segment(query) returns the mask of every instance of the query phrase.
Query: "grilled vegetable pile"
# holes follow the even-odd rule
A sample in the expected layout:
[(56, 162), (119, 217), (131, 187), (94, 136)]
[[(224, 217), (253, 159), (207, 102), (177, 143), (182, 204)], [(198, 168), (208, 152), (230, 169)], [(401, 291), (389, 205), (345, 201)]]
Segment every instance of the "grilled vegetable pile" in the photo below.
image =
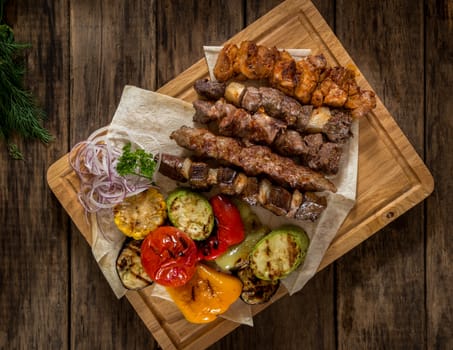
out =
[(154, 282), (164, 286), (175, 303), (189, 322), (196, 323), (205, 323), (213, 320), (228, 309), (230, 305), (240, 298), (247, 304), (257, 304), (269, 301), (278, 289), (281, 279), (285, 277), (303, 262), (308, 244), (308, 237), (299, 227), (288, 227), (273, 231), (262, 224), (257, 216), (246, 202), (221, 194), (205, 197), (202, 193), (186, 188), (178, 188), (165, 197), (155, 188), (151, 188), (146, 191), (129, 197), (113, 208), (116, 225), (128, 238), (118, 257), (117, 264), (118, 274), (125, 288), (137, 290), (148, 286)]

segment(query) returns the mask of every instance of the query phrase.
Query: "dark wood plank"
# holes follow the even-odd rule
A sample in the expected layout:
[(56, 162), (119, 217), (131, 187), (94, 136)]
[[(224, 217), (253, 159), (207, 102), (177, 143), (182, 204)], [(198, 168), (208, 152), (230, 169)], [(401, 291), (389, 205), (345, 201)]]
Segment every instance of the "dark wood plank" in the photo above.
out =
[(66, 234), (69, 226), (69, 220), (56, 199), (51, 195), (46, 183), (46, 168), (58, 157), (64, 154), (67, 148), (67, 124), (62, 116), (68, 116), (68, 89), (69, 77), (67, 68), (69, 63), (68, 50), (68, 11), (67, 0), (53, 2), (52, 6), (46, 6), (47, 1), (9, 1), (5, 10), (6, 20), (13, 28), (17, 42), (31, 42), (32, 48), (26, 50), (26, 87), (30, 89), (47, 114), (44, 126), (57, 136), (55, 141), (47, 147), (38, 141), (16, 139), (25, 157), (25, 161), (15, 161), (7, 157), (2, 139), (0, 151), (0, 284), (2, 292), (0, 296), (0, 349), (44, 348), (53, 349), (67, 348), (69, 319), (67, 311), (69, 290), (68, 265), (68, 239)]
[(175, 1), (159, 1), (157, 10), (158, 36), (157, 43), (158, 61), (157, 74), (158, 78), (157, 85), (160, 87), (203, 57), (203, 45), (220, 45), (231, 36), (243, 28), (243, 21), (242, 2), (238, 0), (230, 1), (190, 1), (179, 0)]
[(451, 1), (429, 1), (426, 10), (425, 44), (426, 60), (425, 65), (426, 87), (426, 162), (432, 171), (436, 181), (435, 193), (427, 200), (426, 225), (427, 232), (426, 243), (426, 294), (427, 316), (427, 349), (453, 349), (453, 339), (452, 335), (453, 323), (453, 247), (451, 234), (453, 225), (451, 211), (453, 200), (450, 194), (453, 187), (452, 172), (453, 174), (453, 142), (452, 138), (453, 126), (452, 121), (453, 101), (450, 95), (453, 85), (453, 47), (452, 43), (453, 31), (453, 7)]
[[(124, 85), (129, 84), (149, 89), (156, 89), (155, 16), (156, 3), (152, 1), (135, 1), (131, 2), (117, 1), (71, 1), (71, 10), (71, 108), (70, 141), (71, 145), (86, 138), (92, 131), (109, 123), (118, 104)], [(92, 255), (91, 250), (81, 234), (73, 227), (71, 231), (71, 303), (70, 307), (71, 323), (71, 348), (84, 349), (115, 349), (156, 348), (157, 344), (151, 335), (126, 299), (117, 300), (99, 269)]]
[[(338, 349), (424, 348), (425, 343), (424, 266), (424, 254), (423, 205), (419, 205), (388, 226), (369, 240), (344, 257), (336, 264), (338, 296), (337, 307)], [(417, 150), (423, 155), (424, 119), (423, 92), (423, 3), (408, 1), (391, 2), (371, 1), (337, 1), (336, 33), (361, 70)]]

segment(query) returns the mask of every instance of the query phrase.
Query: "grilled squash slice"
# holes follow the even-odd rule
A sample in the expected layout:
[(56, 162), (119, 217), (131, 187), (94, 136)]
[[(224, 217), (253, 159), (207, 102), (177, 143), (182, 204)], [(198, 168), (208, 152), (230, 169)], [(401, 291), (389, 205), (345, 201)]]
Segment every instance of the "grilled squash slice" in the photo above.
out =
[(215, 220), (213, 210), (208, 200), (202, 195), (187, 188), (178, 188), (168, 195), (166, 202), (169, 220), (173, 225), (187, 234), (194, 240), (203, 240), (207, 238), (213, 229)]
[(113, 210), (114, 214), (114, 221), (120, 231), (124, 233), (126, 236), (131, 237), (136, 240), (144, 239), (147, 234), (163, 224), (167, 216), (165, 199), (161, 193), (156, 188), (152, 188), (133, 196), (127, 198), (121, 203), (115, 206)]
[(265, 280), (272, 281), (284, 278), (297, 268), (305, 259), (309, 244), (309, 238), (303, 229), (296, 226), (284, 226), (271, 232), (261, 239), (255, 246), (249, 257), (250, 263), (250, 267), (257, 278)]

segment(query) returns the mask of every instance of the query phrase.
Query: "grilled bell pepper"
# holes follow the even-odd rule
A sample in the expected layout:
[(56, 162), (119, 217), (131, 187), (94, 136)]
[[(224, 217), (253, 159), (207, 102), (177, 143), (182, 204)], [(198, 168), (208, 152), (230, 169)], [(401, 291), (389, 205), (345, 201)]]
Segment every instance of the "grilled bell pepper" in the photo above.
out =
[(231, 304), (235, 302), (241, 294), (242, 288), (242, 284), (240, 280), (234, 276), (217, 271), (212, 268), (202, 264), (198, 264), (196, 272), (192, 279), (184, 285), (179, 287), (166, 287), (167, 291), (186, 319), (192, 323), (207, 323), (215, 320), (217, 316), (227, 311)]
[(236, 206), (226, 195), (219, 194), (212, 197), (209, 201), (212, 207), (216, 223), (214, 230), (208, 238), (202, 241), (196, 242), (199, 250), (199, 258), (205, 260), (214, 260), (222, 254), (226, 252), (229, 247), (241, 243), (245, 237), (244, 227), (239, 210)]
[(270, 229), (266, 226), (262, 224), (258, 216), (254, 213), (249, 204), (241, 200), (233, 199), (233, 202), (238, 209), (244, 226), (245, 238), (241, 243), (229, 247), (226, 252), (215, 259), (217, 266), (222, 270), (235, 270), (248, 265), (248, 258), (251, 251), (260, 239), (270, 232)]

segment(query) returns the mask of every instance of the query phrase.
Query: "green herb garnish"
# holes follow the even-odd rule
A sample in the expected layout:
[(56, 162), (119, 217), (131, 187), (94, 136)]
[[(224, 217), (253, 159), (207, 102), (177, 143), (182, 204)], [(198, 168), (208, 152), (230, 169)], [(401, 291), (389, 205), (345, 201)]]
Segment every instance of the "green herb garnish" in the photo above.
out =
[(152, 181), (155, 170), (157, 164), (154, 158), (153, 154), (147, 152), (140, 148), (135, 150), (136, 151), (131, 151), (131, 143), (127, 143), (123, 148), (123, 152), (117, 163), (116, 169), (119, 175), (123, 176), (130, 175), (135, 175), (143, 177), (148, 179)]
[(44, 111), (38, 107), (31, 93), (25, 90), (23, 82), (25, 71), (23, 60), (23, 56), (20, 54), (23, 49), (30, 47), (30, 45), (15, 42), (13, 31), (3, 20), (3, 12), (5, 0), (0, 0), (0, 140), (5, 139), (9, 155), (15, 159), (23, 159), (23, 156), (16, 144), (11, 142), (11, 136), (16, 133), (21, 136), (27, 138), (35, 138), (45, 143), (49, 142), (53, 139), (51, 135), (41, 124), (45, 116)]

